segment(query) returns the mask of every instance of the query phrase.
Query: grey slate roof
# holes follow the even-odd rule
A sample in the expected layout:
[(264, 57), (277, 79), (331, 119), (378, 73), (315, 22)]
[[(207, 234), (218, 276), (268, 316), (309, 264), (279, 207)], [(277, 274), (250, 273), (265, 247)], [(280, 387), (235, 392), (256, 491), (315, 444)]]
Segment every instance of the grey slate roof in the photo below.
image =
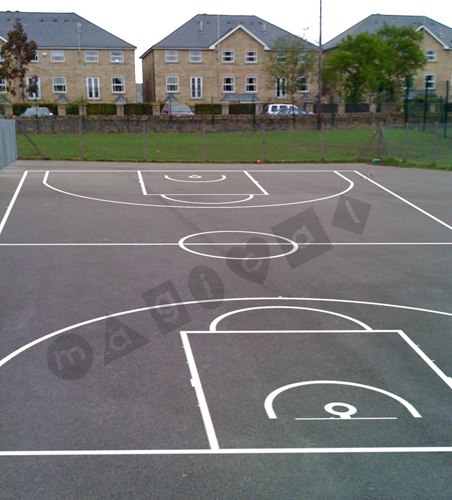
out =
[[(150, 48), (142, 57), (144, 57), (150, 50), (157, 49), (207, 49), (240, 25), (250, 32), (267, 46), (271, 47), (275, 40), (283, 36), (296, 36), (256, 16), (234, 15), (218, 15), (198, 14), (162, 40)], [(316, 46), (306, 41), (307, 47), (316, 50)]]
[(373, 14), (358, 23), (323, 45), (324, 51), (335, 48), (349, 35), (354, 36), (362, 32), (373, 33), (382, 28), (386, 24), (390, 26), (403, 27), (411, 27), (416, 30), (421, 27), (425, 27), (428, 30), (443, 44), (446, 49), (452, 49), (452, 28), (435, 21), (428, 17), (424, 16), (390, 15)]
[(7, 40), (7, 35), (13, 28), (18, 19), (21, 23), (29, 40), (34, 40), (40, 48), (78, 48), (78, 23), (81, 23), (80, 34), (80, 48), (105, 49), (135, 49), (137, 48), (74, 13), (43, 13), (31, 12), (1, 11), (0, 16), (0, 36)]

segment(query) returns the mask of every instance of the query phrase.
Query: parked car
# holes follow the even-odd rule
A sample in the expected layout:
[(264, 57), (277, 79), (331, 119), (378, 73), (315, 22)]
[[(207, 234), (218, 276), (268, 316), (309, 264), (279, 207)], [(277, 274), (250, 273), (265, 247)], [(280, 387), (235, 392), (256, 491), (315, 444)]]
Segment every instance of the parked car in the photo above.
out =
[(161, 115), (169, 115), (178, 117), (181, 116), (194, 116), (194, 113), (189, 106), (185, 104), (171, 103), (172, 104), (166, 103), (163, 107), (161, 111)]
[(274, 115), (281, 111), (286, 110), (298, 110), (298, 108), (296, 105), (288, 104), (270, 104), (264, 107), (264, 113), (270, 115)]
[(294, 116), (292, 115), (299, 116), (310, 116), (314, 114), (312, 113), (311, 113), (304, 109), (296, 108), (298, 109), (283, 109), (275, 113), (275, 115), (279, 116), (280, 115), (286, 115)]
[(53, 114), (49, 109), (48, 107), (38, 107), (34, 106), (36, 107), (30, 107), (25, 110), (22, 114), (22, 116), (27, 117), (34, 117), (39, 116), (37, 117), (48, 116), (53, 116)]

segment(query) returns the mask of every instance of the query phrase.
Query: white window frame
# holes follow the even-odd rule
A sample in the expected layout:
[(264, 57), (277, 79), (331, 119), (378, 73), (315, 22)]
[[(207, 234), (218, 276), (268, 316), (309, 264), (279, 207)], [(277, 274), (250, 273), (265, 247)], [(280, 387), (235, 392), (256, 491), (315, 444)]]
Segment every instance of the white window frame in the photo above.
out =
[[(65, 76), (54, 76), (56, 77), (52, 77), (52, 87), (53, 93), (58, 94), (62, 94), (67, 93), (67, 80)], [(56, 90), (56, 87), (64, 87), (64, 89), (58, 90)], [(61, 79), (60, 83), (57, 83), (57, 79)]]
[(6, 78), (2, 77), (0, 77), (0, 93), (7, 93), (7, 85)]
[(99, 61), (99, 51), (97, 50), (86, 50), (85, 53), (85, 63), (98, 63)]
[(190, 77), (190, 98), (193, 99), (202, 99), (203, 97), (203, 78), (199, 76), (194, 76)]
[(99, 100), (101, 99), (100, 88), (100, 77), (95, 77), (91, 76), (93, 77), (86, 77), (86, 91), (88, 100)]
[(425, 54), (427, 59), (427, 62), (431, 63), (432, 62), (437, 62), (438, 58), (437, 57), (437, 51), (434, 49), (428, 49), (430, 50), (426, 50)]
[(279, 98), (287, 98), (287, 79), (283, 77), (278, 77), (276, 80), (275, 85), (276, 97)]
[(223, 50), (222, 53), (222, 63), (225, 64), (234, 64), (235, 62), (235, 54), (234, 50), (230, 49), (226, 50)]
[(110, 63), (116, 64), (120, 64), (124, 63), (124, 54), (123, 50), (110, 50)]
[[(303, 77), (305, 76), (298, 78), (298, 92), (303, 93), (309, 93), (310, 89), (310, 85), (311, 85), (310, 81), (310, 77)], [(300, 89), (303, 85), (304, 89)]]
[(245, 51), (245, 63), (248, 64), (257, 64), (258, 62), (258, 52), (255, 50), (249, 50)]
[(64, 63), (65, 61), (65, 54), (64, 50), (52, 50), (51, 53), (51, 62), (54, 63)]
[(179, 61), (179, 51), (177, 50), (171, 49), (167, 49), (169, 50), (165, 50), (165, 63), (178, 63)]
[[(235, 77), (233, 76), (227, 75), (229, 76), (224, 76), (222, 79), (222, 85), (223, 93), (234, 93), (235, 91)], [(231, 86), (232, 88), (228, 90), (226, 88), (227, 86)], [(230, 82), (226, 82), (226, 80), (230, 80)]]
[(189, 61), (190, 63), (199, 64), (203, 62), (203, 55), (201, 50), (190, 50), (189, 53)]
[[(245, 81), (245, 92), (248, 93), (254, 94), (258, 92), (258, 77), (254, 75), (249, 75), (251, 76), (246, 76)], [(253, 88), (254, 86), (254, 90), (250, 90), (251, 85)], [(253, 80), (253, 83), (251, 83), (251, 80)]]
[[(180, 91), (180, 85), (179, 76), (173, 75), (169, 75), (171, 76), (166, 76), (166, 92), (169, 93), (179, 93)], [(170, 81), (173, 80), (172, 82)]]
[(0, 63), (4, 61), (4, 59), (2, 55), (0, 53)]
[(426, 88), (429, 90), (436, 90), (436, 74), (432, 73), (428, 73), (430, 74), (425, 74), (424, 79), (424, 89)]
[[(32, 63), (40, 62), (39, 61), (39, 55), (37, 49), (34, 56), (30, 61)], [(0, 63), (1, 61), (1, 56), (0, 58)]]
[[(37, 77), (37, 93), (34, 95), (30, 95), (27, 89), (27, 100), (33, 100), (33, 101), (42, 99), (41, 98), (41, 81), (40, 77)], [(34, 79), (33, 75), (26, 78), (26, 88), (28, 89), (32, 79)]]
[[(115, 94), (124, 94), (125, 92), (125, 77), (119, 76), (113, 76), (111, 80), (112, 86), (112, 93)], [(117, 80), (117, 82), (114, 81)]]

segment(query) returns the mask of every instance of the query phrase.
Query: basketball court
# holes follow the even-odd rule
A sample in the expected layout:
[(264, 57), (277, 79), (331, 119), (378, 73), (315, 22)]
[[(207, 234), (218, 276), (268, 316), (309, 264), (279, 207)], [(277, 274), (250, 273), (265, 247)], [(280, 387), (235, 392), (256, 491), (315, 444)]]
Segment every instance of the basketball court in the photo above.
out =
[[(99, 476), (114, 482), (140, 481), (138, 469), (155, 476), (155, 497), (164, 497), (171, 483), (177, 496), (228, 498), (270, 492), (284, 496), (353, 494), (357, 475), (387, 495), (413, 495), (430, 477), (433, 496), (446, 499), (450, 473), (452, 388), (450, 283), (452, 234), (450, 202), (450, 173), (359, 165), (197, 165), (127, 164), (19, 161), (0, 172), (0, 256), (2, 275), (0, 364), (2, 409), (0, 454), (8, 488), (46, 463), (57, 469)], [(392, 484), (381, 485), (382, 476), (398, 461), (404, 462)], [(269, 476), (278, 477), (269, 489)]]

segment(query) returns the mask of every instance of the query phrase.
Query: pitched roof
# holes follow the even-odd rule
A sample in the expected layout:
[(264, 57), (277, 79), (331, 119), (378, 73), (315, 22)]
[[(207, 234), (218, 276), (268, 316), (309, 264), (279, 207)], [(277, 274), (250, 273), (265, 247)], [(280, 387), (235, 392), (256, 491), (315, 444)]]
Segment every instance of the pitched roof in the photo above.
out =
[[(211, 48), (220, 40), (226, 37), (239, 27), (242, 28), (266, 47), (271, 47), (277, 39), (286, 36), (296, 36), (256, 16), (232, 15), (218, 15), (198, 14), (148, 50), (142, 57), (144, 57), (150, 50), (157, 49), (207, 49)], [(307, 47), (313, 49), (318, 49), (315, 45), (306, 42)]]
[(34, 40), (39, 48), (78, 48), (76, 47), (98, 49), (135, 49), (137, 48), (74, 13), (46, 13), (10, 11), (1, 11), (0, 16), (0, 37), (7, 39), (7, 35), (14, 27), (16, 21), (20, 21), (29, 40)]
[(426, 30), (443, 45), (445, 49), (452, 49), (452, 28), (442, 24), (425, 16), (389, 15), (373, 14), (366, 18), (331, 40), (324, 45), (324, 51), (335, 48), (349, 35), (354, 36), (362, 32), (373, 33), (384, 27), (385, 24), (390, 26), (401, 27), (411, 27), (416, 30), (422, 29)]

